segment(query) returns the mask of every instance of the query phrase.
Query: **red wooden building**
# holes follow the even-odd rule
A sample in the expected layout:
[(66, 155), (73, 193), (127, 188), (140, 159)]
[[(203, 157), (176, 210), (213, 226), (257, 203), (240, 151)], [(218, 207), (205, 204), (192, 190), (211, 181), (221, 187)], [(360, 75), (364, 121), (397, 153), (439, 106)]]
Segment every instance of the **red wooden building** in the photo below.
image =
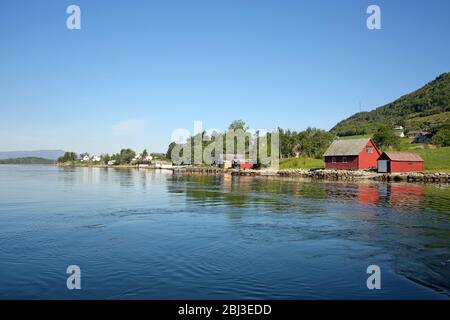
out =
[(343, 170), (354, 170), (377, 169), (377, 161), (380, 156), (380, 152), (376, 146), (372, 139), (352, 139), (348, 140), (335, 140), (324, 154), (325, 166), (326, 169)]
[(378, 160), (378, 172), (383, 173), (399, 172), (403, 172), (424, 171), (424, 161), (418, 154), (407, 152), (384, 152)]

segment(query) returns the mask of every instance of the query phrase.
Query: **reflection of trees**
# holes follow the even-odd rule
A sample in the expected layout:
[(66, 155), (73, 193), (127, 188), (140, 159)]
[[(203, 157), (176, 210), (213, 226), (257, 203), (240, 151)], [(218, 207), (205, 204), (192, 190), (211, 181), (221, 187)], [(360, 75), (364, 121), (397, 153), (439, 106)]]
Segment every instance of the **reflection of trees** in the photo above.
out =
[(391, 207), (403, 211), (429, 209), (439, 211), (449, 211), (450, 203), (450, 187), (447, 191), (448, 198), (443, 200), (449, 205), (443, 206), (443, 201), (433, 202), (425, 199), (431, 196), (442, 197), (442, 191), (437, 190), (435, 186), (426, 187), (422, 184), (402, 183), (383, 183), (366, 181), (356, 182), (332, 182), (314, 181), (292, 178), (264, 177), (253, 177), (222, 175), (169, 175), (168, 179), (172, 181), (167, 186), (169, 193), (182, 193), (186, 195), (187, 201), (195, 202), (199, 205), (225, 204), (234, 207), (240, 207), (259, 204), (268, 206), (275, 211), (285, 210), (289, 206), (294, 210), (301, 199), (324, 199), (339, 202), (353, 202), (365, 206), (374, 206)]
[(424, 195), (424, 208), (443, 213), (449, 218), (450, 216), (450, 184), (444, 185), (426, 185)]
[[(450, 232), (448, 219), (450, 210), (450, 188), (442, 190), (433, 185), (429, 186), (407, 183), (349, 182), (335, 182), (312, 181), (290, 178), (213, 176), (191, 175), (193, 176), (169, 176), (170, 182), (166, 185), (170, 193), (184, 193), (188, 201), (204, 207), (216, 204), (226, 205), (217, 212), (224, 214), (234, 222), (232, 230), (236, 235), (259, 241), (276, 241), (278, 236), (282, 239), (291, 238), (296, 240), (304, 238), (317, 239), (349, 240), (359, 244), (369, 244), (377, 252), (388, 255), (396, 272), (412, 280), (438, 288), (450, 288), (446, 276), (449, 267), (441, 263), (449, 259), (449, 242)], [(273, 216), (267, 219), (259, 216), (260, 210), (263, 214), (268, 212)], [(280, 219), (274, 216), (278, 213), (292, 213)], [(243, 219), (247, 214), (250, 219)], [(308, 213), (319, 214), (309, 216)]]
[(250, 199), (249, 192), (237, 192), (238, 188), (235, 179), (223, 176), (201, 175), (174, 175), (168, 178), (173, 182), (167, 185), (169, 193), (181, 193), (185, 194), (188, 201), (196, 202), (200, 205), (211, 205), (215, 203), (225, 203), (231, 206), (244, 206)]
[(94, 168), (86, 167), (62, 167), (58, 168), (62, 173), (57, 176), (59, 180), (62, 180), (65, 185), (86, 184), (117, 185), (124, 188), (132, 188), (141, 187), (142, 189), (146, 189), (157, 180), (162, 180), (162, 174), (153, 170), (137, 170), (133, 168), (108, 168), (92, 167)]
[[(216, 203), (225, 204), (232, 207), (241, 207), (255, 205), (264, 205), (268, 206), (275, 211), (283, 210), (289, 204), (285, 201), (287, 197), (298, 196), (314, 199), (322, 199), (325, 197), (324, 188), (324, 184), (320, 183), (316, 184), (307, 183), (298, 179), (284, 179), (265, 177), (250, 177), (225, 175), (221, 176), (201, 175), (174, 175), (170, 178), (172, 183), (167, 184), (168, 191), (172, 193), (185, 193), (187, 201), (195, 202), (200, 205), (210, 205)], [(288, 203), (293, 207), (296, 203)]]

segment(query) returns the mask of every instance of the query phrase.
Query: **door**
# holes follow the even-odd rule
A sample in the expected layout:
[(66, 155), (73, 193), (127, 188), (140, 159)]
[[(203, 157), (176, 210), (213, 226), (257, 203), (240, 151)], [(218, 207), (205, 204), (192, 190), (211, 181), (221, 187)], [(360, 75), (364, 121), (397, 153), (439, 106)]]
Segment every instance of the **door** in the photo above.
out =
[(378, 160), (378, 172), (381, 173), (386, 173), (388, 172), (387, 168), (387, 164), (388, 160)]

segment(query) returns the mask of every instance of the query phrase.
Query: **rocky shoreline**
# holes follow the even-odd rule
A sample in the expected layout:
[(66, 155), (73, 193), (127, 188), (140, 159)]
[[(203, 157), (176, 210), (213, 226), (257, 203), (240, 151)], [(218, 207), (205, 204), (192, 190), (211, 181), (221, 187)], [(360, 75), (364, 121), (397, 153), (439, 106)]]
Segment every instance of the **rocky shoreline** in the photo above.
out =
[(411, 182), (434, 183), (450, 183), (450, 174), (442, 172), (433, 173), (419, 172), (395, 173), (388, 174), (369, 171), (332, 170), (319, 169), (317, 170), (297, 169), (265, 170), (244, 170), (232, 169), (224, 170), (219, 168), (201, 167), (186, 167), (182, 168), (174, 168), (172, 172), (180, 174), (230, 174), (236, 176), (268, 176), (291, 177), (297, 177), (321, 180), (330, 180), (355, 181), (362, 180), (385, 181)]
[[(450, 183), (450, 173), (440, 172), (433, 173), (423, 172), (391, 173), (379, 173), (372, 171), (329, 170), (323, 169), (283, 169), (277, 170), (269, 169), (255, 170), (223, 169), (216, 167), (198, 167), (185, 166), (181, 167), (164, 168), (163, 170), (170, 170), (175, 174), (194, 174), (217, 175), (230, 174), (234, 176), (266, 176), (289, 177), (294, 177), (307, 178), (319, 180), (344, 181), (356, 181), (361, 180), (406, 182), (427, 183)], [(128, 169), (136, 168), (136, 166), (130, 165), (120, 166), (93, 165), (84, 167)], [(140, 169), (143, 170), (159, 170), (162, 168), (152, 167)], [(58, 164), (64, 167), (75, 165), (70, 165)]]
[(326, 170), (322, 169), (318, 170), (290, 169), (286, 169), (284, 170), (278, 170), (278, 175), (283, 176), (297, 176), (315, 179), (334, 180), (363, 180), (388, 181), (421, 182), (429, 183), (436, 182), (440, 183), (442, 182), (446, 183), (450, 182), (450, 174), (442, 172), (431, 173), (421, 172), (391, 173), (380, 173), (368, 171), (358, 171), (336, 170)]

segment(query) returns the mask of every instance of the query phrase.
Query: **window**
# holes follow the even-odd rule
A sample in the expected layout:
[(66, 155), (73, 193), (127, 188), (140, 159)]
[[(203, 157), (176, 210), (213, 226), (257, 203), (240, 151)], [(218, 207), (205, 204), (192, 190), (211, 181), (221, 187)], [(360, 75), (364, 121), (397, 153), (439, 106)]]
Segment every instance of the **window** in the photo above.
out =
[(332, 157), (331, 161), (332, 163), (336, 163), (336, 158), (334, 157)]
[(367, 146), (366, 149), (366, 153), (371, 154), (373, 153), (373, 147)]
[(343, 157), (342, 159), (342, 163), (347, 163), (347, 157)]

